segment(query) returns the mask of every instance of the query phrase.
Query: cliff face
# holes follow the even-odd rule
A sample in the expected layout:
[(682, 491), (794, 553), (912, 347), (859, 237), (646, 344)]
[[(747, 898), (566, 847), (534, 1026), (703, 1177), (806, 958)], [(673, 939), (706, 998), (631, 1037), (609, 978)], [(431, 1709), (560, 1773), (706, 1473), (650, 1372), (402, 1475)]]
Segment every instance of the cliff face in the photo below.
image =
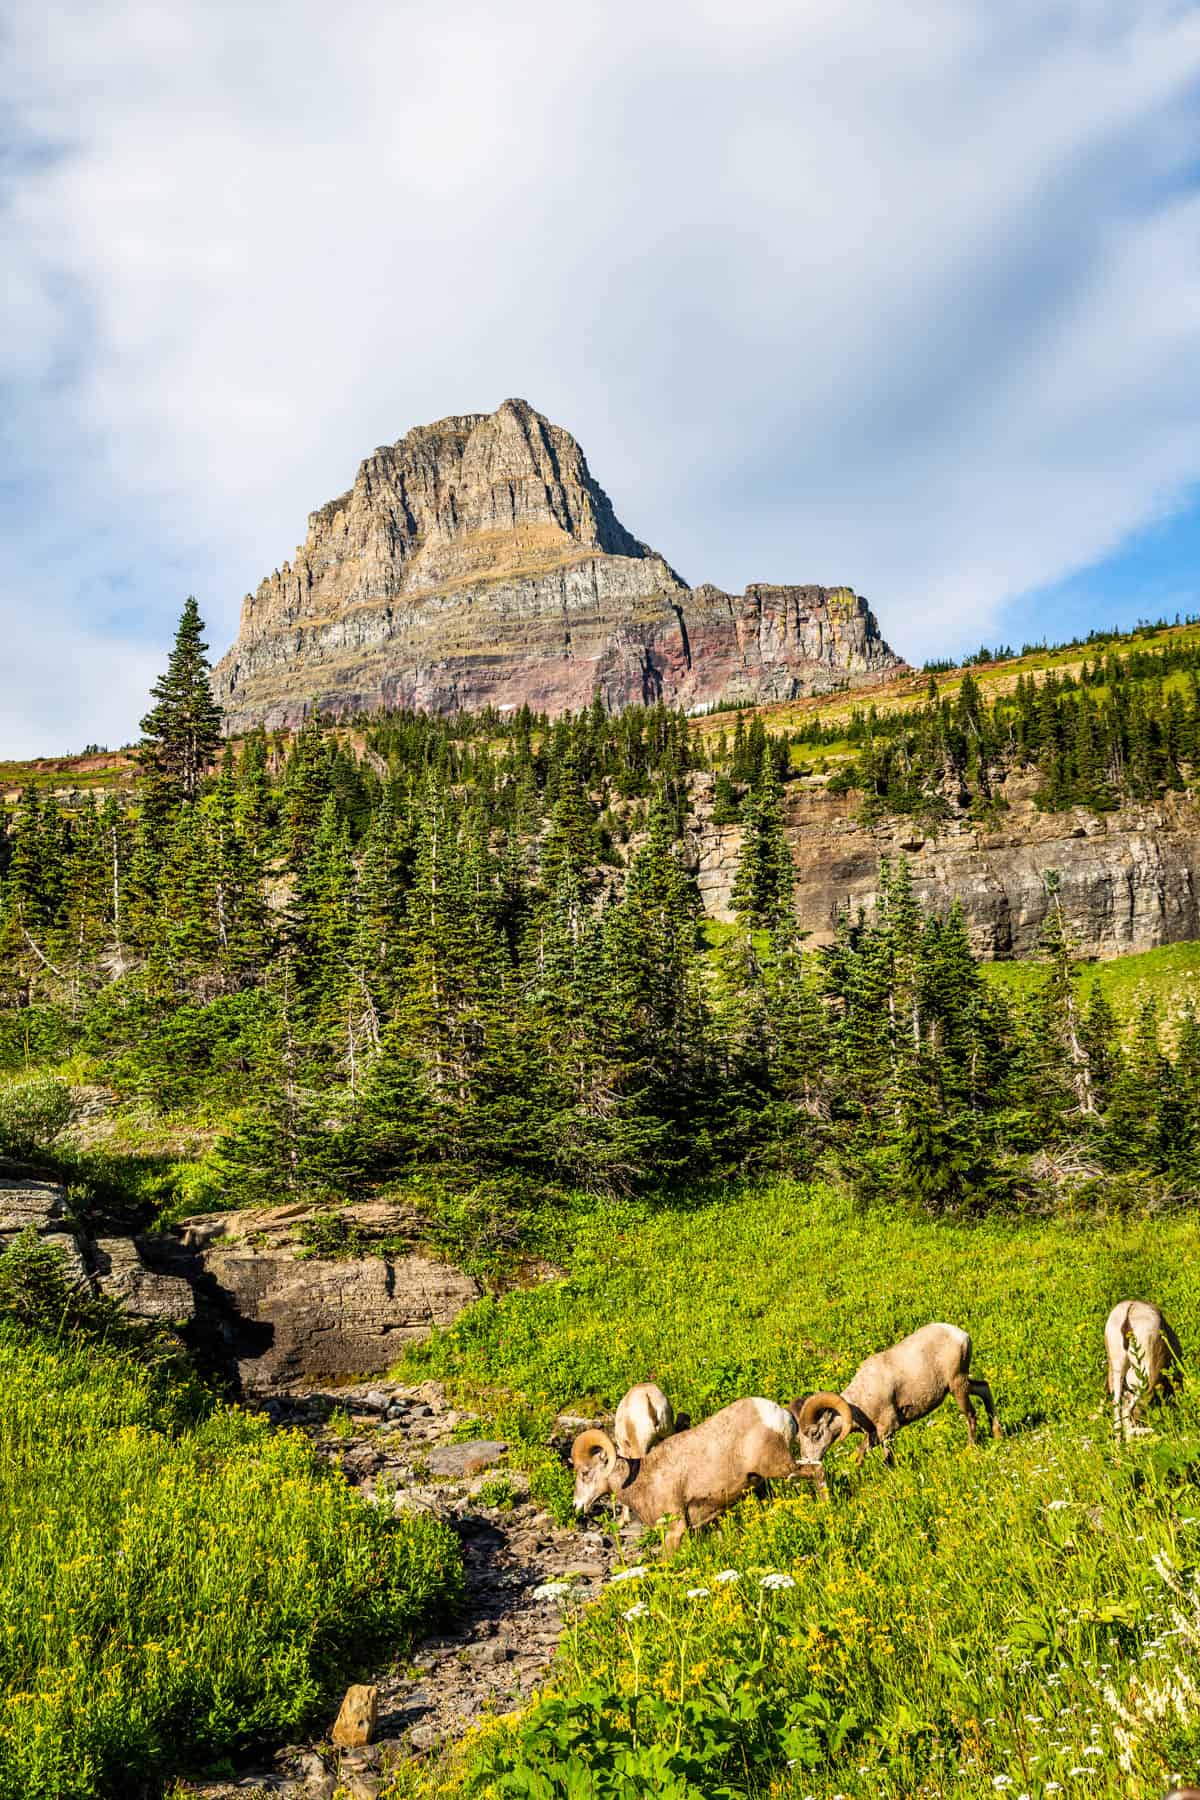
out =
[[(798, 783), (788, 786), (788, 834), (797, 871), (796, 901), (799, 920), (813, 944), (829, 943), (837, 910), (869, 905), (876, 892), (881, 857), (907, 857), (918, 897), (942, 913), (959, 901), (976, 951), (992, 959), (1035, 955), (1048, 904), (1042, 874), (1051, 869), (1060, 873), (1062, 906), (1079, 955), (1106, 958), (1200, 937), (1200, 806), (1182, 794), (1096, 816), (1079, 809), (1064, 813), (1041, 813), (1030, 799), (1033, 783), (1010, 779), (1006, 788), (1009, 809), (989, 829), (964, 819), (944, 827), (935, 838), (902, 821), (870, 828), (856, 822), (857, 798)], [(711, 777), (698, 776), (692, 853), (706, 912), (726, 920), (742, 835), (739, 827), (714, 828), (709, 820)]]
[(867, 603), (846, 588), (752, 586), (736, 598), (708, 585), (690, 590), (665, 561), (623, 528), (573, 438), (521, 401), (509, 400), (493, 414), (460, 415), (417, 429), (363, 461), (352, 490), (310, 515), (308, 535), (293, 564), (273, 573), (244, 603), (238, 640), (214, 670), (214, 688), (231, 728), (294, 725), (315, 708), (337, 715), (402, 705), (438, 712), (527, 704), (552, 713), (587, 705), (598, 692), (610, 708), (662, 699), (686, 709), (734, 699), (776, 700), (881, 678), (903, 666), (886, 645)]

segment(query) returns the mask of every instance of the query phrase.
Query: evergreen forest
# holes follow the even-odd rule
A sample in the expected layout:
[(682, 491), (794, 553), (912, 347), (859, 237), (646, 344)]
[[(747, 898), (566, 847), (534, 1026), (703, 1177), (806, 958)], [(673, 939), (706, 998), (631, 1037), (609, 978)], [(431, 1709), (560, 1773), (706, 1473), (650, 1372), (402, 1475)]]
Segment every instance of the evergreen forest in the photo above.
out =
[[(808, 949), (795, 926), (785, 816), (789, 784), (835, 730), (854, 750), (831, 777), (877, 813), (1000, 803), (1010, 774), (1032, 768), (1042, 804), (1103, 807), (1184, 787), (1200, 755), (1200, 649), (1174, 645), (1095, 657), (1077, 677), (1020, 678), (1013, 693), (987, 701), (968, 671), (956, 695), (910, 710), (768, 736), (760, 714), (704, 739), (663, 708), (559, 717), (394, 715), (222, 742), (198, 610), (190, 600), (143, 726), (133, 794), (68, 805), (28, 785), (0, 842), (0, 1066), (6, 1073), (8, 1148), (19, 1148), (22, 1086), (47, 1101), (37, 1073), (75, 1056), (118, 1100), (202, 1125), (204, 1153), (152, 1196), (159, 1212), (403, 1189), (461, 1255), (501, 1255), (576, 1196), (650, 1195), (757, 1174), (835, 1177), (862, 1199), (900, 1198), (931, 1212), (1187, 1197), (1200, 1174), (1200, 1020), (1188, 1011), (1167, 1036), (1152, 1004), (1124, 1031), (1100, 989), (1074, 960), (1052, 870), (1042, 972), (1030, 993), (1007, 995), (984, 977), (959, 910), (923, 912), (902, 859), (883, 869), (873, 910), (840, 917), (833, 945)], [(691, 864), (698, 770), (713, 769), (712, 816), (742, 825), (731, 929), (704, 920)]]

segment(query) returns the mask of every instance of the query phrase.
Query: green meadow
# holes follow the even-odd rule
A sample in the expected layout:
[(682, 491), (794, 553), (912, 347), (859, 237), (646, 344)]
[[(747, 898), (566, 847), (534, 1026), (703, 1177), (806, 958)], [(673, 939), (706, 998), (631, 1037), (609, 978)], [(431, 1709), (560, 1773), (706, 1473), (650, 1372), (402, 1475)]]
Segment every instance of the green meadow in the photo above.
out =
[(975, 1370), (990, 1379), (1007, 1435), (972, 1452), (952, 1403), (899, 1435), (896, 1470), (834, 1450), (828, 1505), (805, 1486), (748, 1501), (666, 1563), (648, 1546), (632, 1574), (569, 1626), (548, 1686), (525, 1713), (486, 1726), (438, 1767), (402, 1771), (393, 1793), (687, 1797), (736, 1795), (944, 1797), (1156, 1794), (1200, 1759), (1200, 1394), (1154, 1410), (1152, 1434), (1122, 1449), (1113, 1442), (1104, 1398), (1103, 1322), (1113, 1302), (1135, 1293), (1158, 1298), (1190, 1349), (1200, 1330), (1200, 1233), (1192, 1217), (937, 1223), (884, 1209), (865, 1214), (829, 1189), (786, 1184), (654, 1213), (619, 1207), (586, 1222), (562, 1280), (481, 1302), (413, 1362), (441, 1375), (531, 1443), (549, 1432), (555, 1411), (611, 1408), (632, 1381), (656, 1377), (677, 1406), (701, 1415), (744, 1393), (779, 1398), (845, 1382), (861, 1357), (931, 1318), (949, 1318), (972, 1332)]
[[(1168, 1032), (1189, 1004), (1200, 1011), (1200, 942), (1187, 942), (1162, 946), (1147, 952), (1076, 966), (1075, 981), (1085, 997), (1096, 984), (1124, 1026), (1131, 1025), (1147, 1001), (1155, 1004)], [(981, 962), (981, 970), (988, 984), (1015, 1000), (1030, 998), (1045, 979), (1045, 962), (1031, 961)]]
[(0, 1798), (6, 1800), (89, 1800), (161, 1793), (169, 1777), (222, 1765), (223, 1760), (324, 1724), (350, 1676), (409, 1646), (420, 1630), (452, 1608), (460, 1591), (461, 1564), (453, 1534), (428, 1517), (393, 1521), (365, 1504), (337, 1473), (321, 1465), (301, 1433), (271, 1431), (265, 1417), (216, 1403), (193, 1381), (164, 1380), (129, 1354), (91, 1342), (49, 1340), (0, 1326), (0, 1657)]

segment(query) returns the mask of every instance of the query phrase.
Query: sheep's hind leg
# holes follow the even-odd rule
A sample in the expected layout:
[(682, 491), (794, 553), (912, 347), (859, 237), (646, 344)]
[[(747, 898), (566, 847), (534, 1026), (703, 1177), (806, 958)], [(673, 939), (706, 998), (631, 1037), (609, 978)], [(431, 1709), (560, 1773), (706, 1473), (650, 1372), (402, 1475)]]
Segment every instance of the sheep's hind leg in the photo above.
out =
[(966, 1376), (959, 1376), (949, 1383), (950, 1390), (966, 1422), (969, 1441), (972, 1447), (977, 1443), (977, 1420), (971, 1400), (971, 1383)]
[(970, 1395), (982, 1401), (987, 1416), (991, 1434), (994, 1439), (1003, 1437), (1003, 1429), (996, 1415), (994, 1400), (988, 1382), (981, 1378), (971, 1378), (968, 1385)]
[(1125, 1382), (1128, 1364), (1123, 1354), (1119, 1360), (1115, 1360), (1110, 1367), (1109, 1382), (1113, 1411), (1113, 1431), (1119, 1437), (1126, 1437), (1125, 1402)]

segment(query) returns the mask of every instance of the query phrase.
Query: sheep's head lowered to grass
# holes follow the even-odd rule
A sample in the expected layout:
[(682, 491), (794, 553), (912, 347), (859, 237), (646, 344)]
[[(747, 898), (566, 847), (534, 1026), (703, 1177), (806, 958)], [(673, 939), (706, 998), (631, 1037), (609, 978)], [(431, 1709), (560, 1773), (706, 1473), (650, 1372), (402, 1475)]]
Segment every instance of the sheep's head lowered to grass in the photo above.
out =
[(575, 1475), (574, 1492), (574, 1508), (577, 1513), (586, 1514), (607, 1495), (614, 1494), (628, 1481), (631, 1470), (629, 1460), (619, 1456), (615, 1445), (607, 1433), (599, 1429), (589, 1429), (578, 1435), (572, 1444), (571, 1459)]
[(867, 1434), (869, 1442), (874, 1435), (874, 1425), (839, 1394), (823, 1391), (789, 1402), (788, 1410), (795, 1420), (797, 1429), (796, 1454), (803, 1462), (820, 1462), (828, 1450), (858, 1429)]

